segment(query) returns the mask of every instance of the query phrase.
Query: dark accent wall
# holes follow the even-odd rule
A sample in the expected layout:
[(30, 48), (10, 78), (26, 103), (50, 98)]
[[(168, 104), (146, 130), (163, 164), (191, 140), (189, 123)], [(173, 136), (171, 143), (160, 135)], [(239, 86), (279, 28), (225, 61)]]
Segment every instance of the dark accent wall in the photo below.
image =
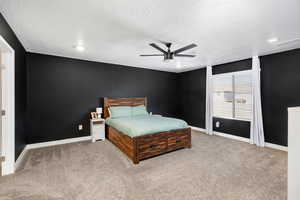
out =
[(188, 124), (196, 127), (205, 128), (205, 122), (206, 100), (206, 69), (201, 68), (203, 69), (199, 69), (178, 74), (179, 91), (180, 95), (180, 114), (181, 118), (188, 122)]
[[(219, 132), (226, 133), (237, 136), (248, 138), (250, 138), (250, 125), (251, 125), (249, 121), (245, 121), (228, 119), (214, 117), (213, 120), (213, 130)], [(216, 127), (216, 122), (220, 122), (220, 126), (218, 127)]]
[(229, 63), (218, 65), (212, 67), (212, 71), (213, 75), (215, 74), (219, 74), (233, 72), (241, 71), (246, 70), (251, 70), (252, 68), (252, 60), (250, 59), (245, 59), (247, 60), (243, 60)]
[[(27, 53), (27, 61), (29, 76), (29, 87), (28, 96), (29, 100), (28, 115), (28, 132), (27, 143), (43, 142), (68, 138), (85, 136), (89, 134), (89, 113), (97, 107), (102, 106), (103, 97), (148, 97), (148, 110), (154, 113), (158, 113), (166, 116), (177, 117), (180, 104), (178, 93), (178, 89), (177, 74), (146, 69), (129, 67), (103, 63), (85, 61), (67, 58), (31, 53)], [(83, 124), (83, 131), (77, 131), (78, 124)]]
[[(260, 57), (261, 63), (261, 87), (263, 116), (266, 142), (287, 146), (287, 108), (293, 106), (300, 106), (300, 93), (296, 92), (300, 89), (296, 88), (300, 85), (300, 49), (298, 49), (289, 51)], [(186, 102), (188, 106), (182, 106), (181, 115), (190, 125), (202, 128), (205, 128), (205, 83), (206, 79), (205, 74), (205, 69), (200, 69), (180, 74), (179, 79), (181, 90), (181, 105), (185, 105)], [(218, 118), (214, 118), (214, 130), (230, 134), (249, 138), (250, 134), (250, 123), (243, 121), (233, 120)], [(217, 74), (251, 69), (251, 59), (239, 61), (236, 62), (213, 66), (213, 74)], [(218, 121), (222, 124), (219, 128), (215, 127), (215, 122)], [(200, 114), (200, 106), (202, 109)]]
[(17, 158), (22, 151), (25, 146), (26, 142), (25, 122), (26, 118), (26, 66), (25, 59), (26, 57), (25, 50), (20, 42), (9, 25), (4, 18), (0, 12), (0, 34), (6, 41), (15, 51), (15, 120), (15, 158)]
[(299, 90), (300, 82), (300, 49), (294, 50), (285, 52), (266, 56), (263, 56), (261, 60), (262, 72), (261, 76), (262, 78), (262, 106), (264, 121), (265, 136), (267, 141), (272, 143), (279, 144), (287, 146), (288, 118), (287, 107), (300, 106), (300, 94)]

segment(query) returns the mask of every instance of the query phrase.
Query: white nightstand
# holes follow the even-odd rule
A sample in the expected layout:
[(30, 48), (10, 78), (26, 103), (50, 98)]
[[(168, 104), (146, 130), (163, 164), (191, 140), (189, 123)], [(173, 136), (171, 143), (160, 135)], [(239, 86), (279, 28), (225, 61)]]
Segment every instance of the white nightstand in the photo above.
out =
[(91, 119), (90, 122), (90, 129), (92, 138), (92, 142), (95, 142), (97, 140), (105, 140), (105, 120), (103, 119)]

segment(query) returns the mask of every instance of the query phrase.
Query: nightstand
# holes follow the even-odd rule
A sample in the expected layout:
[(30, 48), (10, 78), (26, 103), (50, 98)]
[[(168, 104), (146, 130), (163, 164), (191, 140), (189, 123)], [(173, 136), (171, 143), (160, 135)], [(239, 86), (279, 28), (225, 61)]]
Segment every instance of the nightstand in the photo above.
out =
[(92, 138), (92, 142), (95, 142), (97, 140), (105, 140), (105, 120), (101, 118), (99, 119), (91, 119), (90, 122), (90, 129)]

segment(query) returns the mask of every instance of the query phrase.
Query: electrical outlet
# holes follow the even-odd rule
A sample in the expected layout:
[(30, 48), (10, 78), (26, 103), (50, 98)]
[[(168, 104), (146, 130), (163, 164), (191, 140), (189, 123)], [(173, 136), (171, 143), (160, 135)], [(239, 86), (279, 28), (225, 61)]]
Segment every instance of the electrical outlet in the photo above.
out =
[(216, 127), (219, 128), (220, 126), (220, 122), (218, 120), (216, 123)]
[(83, 125), (81, 124), (78, 125), (78, 129), (80, 132), (83, 128)]

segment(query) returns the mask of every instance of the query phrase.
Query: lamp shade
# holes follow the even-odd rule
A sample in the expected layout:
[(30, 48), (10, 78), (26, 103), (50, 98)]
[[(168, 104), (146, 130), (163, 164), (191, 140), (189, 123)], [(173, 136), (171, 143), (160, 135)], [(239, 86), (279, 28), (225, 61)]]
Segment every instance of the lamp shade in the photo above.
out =
[(102, 107), (98, 107), (97, 109), (96, 107), (96, 112), (98, 113), (102, 113)]

